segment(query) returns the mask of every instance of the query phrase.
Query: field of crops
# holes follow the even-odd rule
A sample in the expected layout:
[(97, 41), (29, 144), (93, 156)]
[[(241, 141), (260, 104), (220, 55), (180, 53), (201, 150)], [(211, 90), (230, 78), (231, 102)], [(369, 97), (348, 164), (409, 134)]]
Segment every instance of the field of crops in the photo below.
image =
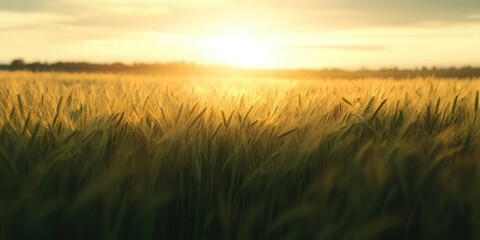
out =
[(0, 239), (378, 239), (480, 239), (480, 121), (479, 100), (480, 80), (431, 79), (297, 80), (216, 76), (135, 76), (131, 75), (0, 72)]

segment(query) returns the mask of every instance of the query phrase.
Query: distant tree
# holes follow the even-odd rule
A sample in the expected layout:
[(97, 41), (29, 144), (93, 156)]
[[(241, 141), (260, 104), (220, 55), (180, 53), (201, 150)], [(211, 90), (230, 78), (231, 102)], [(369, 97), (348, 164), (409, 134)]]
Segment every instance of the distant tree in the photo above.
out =
[(40, 62), (32, 62), (34, 63), (25, 64), (25, 69), (27, 69), (35, 72), (40, 71), (42, 70), (43, 66)]
[(23, 59), (16, 59), (12, 61), (10, 65), (10, 69), (13, 70), (17, 70), (24, 69), (25, 67), (25, 63)]

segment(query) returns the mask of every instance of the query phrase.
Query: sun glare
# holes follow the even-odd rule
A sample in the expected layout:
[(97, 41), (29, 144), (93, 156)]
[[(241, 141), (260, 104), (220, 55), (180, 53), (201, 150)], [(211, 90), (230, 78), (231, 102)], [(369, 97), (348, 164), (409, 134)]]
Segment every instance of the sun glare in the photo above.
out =
[(271, 57), (269, 54), (268, 47), (266, 43), (253, 39), (247, 35), (239, 34), (235, 34), (231, 35), (227, 35), (213, 38), (204, 41), (203, 45), (207, 50), (213, 60), (217, 62), (242, 67), (266, 67), (272, 65)]

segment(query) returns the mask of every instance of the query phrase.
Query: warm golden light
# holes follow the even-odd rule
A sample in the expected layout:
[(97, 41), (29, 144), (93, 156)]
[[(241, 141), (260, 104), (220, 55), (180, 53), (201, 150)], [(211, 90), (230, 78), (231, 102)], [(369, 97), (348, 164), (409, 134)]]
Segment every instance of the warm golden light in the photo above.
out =
[(235, 34), (231, 35), (227, 35), (213, 38), (204, 41), (202, 45), (206, 48), (208, 52), (207, 54), (210, 54), (214, 61), (226, 64), (242, 67), (262, 67), (271, 66), (273, 63), (266, 43), (256, 40), (244, 34)]

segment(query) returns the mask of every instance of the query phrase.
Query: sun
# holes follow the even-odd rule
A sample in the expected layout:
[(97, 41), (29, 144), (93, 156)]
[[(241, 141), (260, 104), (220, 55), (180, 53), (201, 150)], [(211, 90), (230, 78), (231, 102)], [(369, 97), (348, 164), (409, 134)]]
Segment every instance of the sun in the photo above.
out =
[(268, 46), (266, 43), (252, 38), (245, 34), (233, 34), (229, 35), (225, 35), (212, 38), (205, 40), (203, 45), (207, 50), (210, 58), (213, 58), (217, 62), (242, 67), (266, 67), (272, 65), (271, 57), (269, 53)]

